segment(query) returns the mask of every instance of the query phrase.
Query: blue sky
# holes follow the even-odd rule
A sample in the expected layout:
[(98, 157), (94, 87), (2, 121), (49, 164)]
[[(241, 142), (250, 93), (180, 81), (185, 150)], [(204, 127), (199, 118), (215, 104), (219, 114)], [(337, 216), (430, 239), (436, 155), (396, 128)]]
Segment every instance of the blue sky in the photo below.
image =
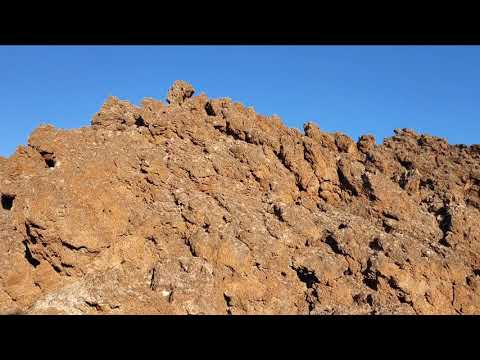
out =
[(278, 114), (288, 126), (302, 128), (303, 122), (314, 121), (322, 130), (344, 132), (356, 140), (361, 134), (372, 133), (380, 144), (384, 137), (391, 136), (395, 128), (411, 128), (419, 132), (447, 138), (450, 143), (480, 144), (480, 46), (0, 46), (0, 156), (10, 156), (19, 144), (26, 144), (29, 135), (40, 123), (49, 123), (61, 128), (73, 128), (87, 125), (109, 94), (138, 104), (145, 96), (164, 100), (168, 89), (175, 79), (187, 80), (197, 89), (197, 93), (204, 92), (210, 97), (228, 97), (252, 107), (261, 114)]

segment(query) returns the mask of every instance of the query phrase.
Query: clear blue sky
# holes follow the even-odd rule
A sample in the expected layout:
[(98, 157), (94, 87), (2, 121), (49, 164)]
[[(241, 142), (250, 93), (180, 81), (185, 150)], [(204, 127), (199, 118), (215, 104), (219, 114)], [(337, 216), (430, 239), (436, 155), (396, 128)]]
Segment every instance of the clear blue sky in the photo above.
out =
[(342, 131), (356, 140), (361, 134), (372, 133), (380, 144), (384, 137), (393, 135), (393, 128), (408, 127), (417, 131), (447, 138), (451, 143), (480, 144), (480, 46), (0, 46), (0, 156), (10, 156), (18, 145), (26, 143), (30, 132), (42, 123), (49, 123), (61, 128), (73, 128), (87, 125), (109, 94), (138, 104), (145, 96), (164, 100), (167, 90), (175, 79), (183, 79), (193, 84), (199, 94), (202, 90), (210, 97), (227, 97), (253, 107), (261, 114), (278, 114), (288, 126), (302, 128), (303, 122), (314, 121), (325, 131)]

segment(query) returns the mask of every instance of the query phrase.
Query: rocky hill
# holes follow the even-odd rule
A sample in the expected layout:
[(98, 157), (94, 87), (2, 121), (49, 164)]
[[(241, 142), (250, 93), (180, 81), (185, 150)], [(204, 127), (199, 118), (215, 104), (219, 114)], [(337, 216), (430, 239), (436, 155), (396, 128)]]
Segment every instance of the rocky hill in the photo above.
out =
[(229, 99), (210, 99), (204, 94), (195, 97), (193, 86), (177, 80), (168, 93), (167, 103), (147, 97), (139, 107), (110, 96), (91, 122), (91, 126), (69, 131), (43, 125), (33, 132), (26, 146), (20, 146), (11, 158), (0, 158), (0, 314), (45, 314), (480, 314), (480, 146), (449, 145), (445, 140), (402, 129), (378, 146), (372, 136), (363, 136), (356, 142), (344, 134), (323, 132), (313, 123), (304, 124), (304, 133), (284, 126), (278, 117), (263, 116)]

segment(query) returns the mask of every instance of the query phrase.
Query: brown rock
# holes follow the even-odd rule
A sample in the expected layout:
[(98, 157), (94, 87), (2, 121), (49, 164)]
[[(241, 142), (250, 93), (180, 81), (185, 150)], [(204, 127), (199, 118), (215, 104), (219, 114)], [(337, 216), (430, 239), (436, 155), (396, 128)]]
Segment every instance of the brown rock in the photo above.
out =
[(480, 286), (480, 157), (476, 146), (449, 145), (446, 140), (401, 129), (378, 146), (371, 135), (362, 136), (357, 143), (344, 134), (323, 132), (313, 123), (304, 124), (304, 134), (284, 126), (278, 116), (264, 116), (229, 99), (210, 99), (204, 94), (195, 97), (192, 85), (177, 80), (167, 94), (167, 104), (147, 97), (139, 107), (110, 96), (92, 120), (92, 127), (64, 131), (44, 124), (32, 133), (27, 146), (20, 146), (11, 158), (0, 158), (0, 313), (61, 314), (480, 314), (479, 292)]
[(176, 80), (168, 92), (167, 99), (168, 104), (175, 104), (180, 105), (185, 102), (186, 99), (191, 98), (195, 91), (191, 84), (181, 80)]
[(335, 142), (339, 151), (351, 154), (355, 152), (356, 148), (354, 141), (349, 137), (343, 134), (337, 134), (335, 138)]
[(375, 145), (375, 139), (373, 135), (362, 135), (359, 140), (357, 144), (358, 149), (363, 153), (367, 153), (373, 149), (374, 149)]

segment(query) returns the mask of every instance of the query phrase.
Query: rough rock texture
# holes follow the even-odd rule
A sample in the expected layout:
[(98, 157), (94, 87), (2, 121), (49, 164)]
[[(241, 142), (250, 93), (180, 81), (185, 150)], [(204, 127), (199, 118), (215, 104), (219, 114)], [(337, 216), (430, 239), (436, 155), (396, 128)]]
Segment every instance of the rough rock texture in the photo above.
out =
[(377, 146), (372, 136), (362, 136), (357, 143), (344, 134), (322, 132), (314, 123), (305, 124), (304, 133), (284, 127), (279, 118), (263, 116), (228, 99), (209, 100), (203, 93), (195, 97), (191, 84), (176, 82), (168, 94), (168, 104), (148, 98), (138, 107), (113, 97), (107, 100), (89, 127), (68, 131), (41, 125), (31, 136), (27, 146), (20, 146), (11, 158), (0, 158), (0, 313), (40, 314), (480, 314), (480, 146), (449, 145), (445, 140), (403, 129)]

